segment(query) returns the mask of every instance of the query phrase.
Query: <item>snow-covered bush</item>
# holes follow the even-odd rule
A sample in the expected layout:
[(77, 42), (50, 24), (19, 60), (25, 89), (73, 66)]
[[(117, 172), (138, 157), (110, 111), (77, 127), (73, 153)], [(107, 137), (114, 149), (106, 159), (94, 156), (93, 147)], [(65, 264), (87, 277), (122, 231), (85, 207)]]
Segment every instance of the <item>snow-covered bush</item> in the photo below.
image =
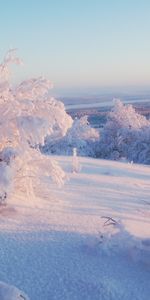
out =
[(136, 246), (139, 246), (140, 248), (140, 242), (129, 233), (125, 228), (124, 224), (119, 220), (120, 221), (113, 219), (115, 218), (104, 216), (100, 217), (104, 220), (104, 222), (102, 226), (101, 231), (99, 234), (99, 243), (98, 243), (101, 247), (103, 249), (107, 252), (112, 251), (120, 252), (125, 251), (129, 251)]
[(3, 282), (0, 282), (0, 300), (29, 300), (29, 299), (25, 293), (21, 291), (17, 288), (11, 285), (9, 285)]
[(81, 166), (80, 165), (78, 156), (77, 151), (77, 149), (75, 148), (73, 148), (72, 164), (72, 171), (73, 173), (77, 173), (81, 170)]
[(63, 137), (59, 139), (55, 140), (49, 139), (49, 137), (46, 141), (46, 145), (45, 148), (48, 152), (58, 154), (68, 155), (72, 155), (73, 148), (77, 148), (78, 155), (85, 156), (95, 156), (95, 144), (99, 139), (99, 134), (97, 130), (91, 127), (87, 119), (87, 115), (78, 119), (76, 118), (73, 122), (72, 126), (71, 126)]
[(49, 96), (49, 90), (52, 86), (51, 82), (42, 77), (31, 79), (23, 82), (17, 86), (11, 86), (9, 82), (9, 65), (13, 63), (17, 64), (21, 63), (20, 59), (16, 57), (16, 50), (9, 50), (0, 66), (0, 112), (1, 116), (0, 125), (0, 185), (1, 189), (0, 196), (0, 202), (3, 202), (9, 193), (12, 186), (13, 181), (24, 179), (24, 184), (30, 179), (30, 184), (26, 184), (28, 190), (32, 186), (31, 182), (42, 174), (50, 175), (55, 182), (62, 183), (65, 174), (57, 164), (57, 163), (52, 162), (51, 158), (45, 158), (41, 153), (38, 146), (39, 144), (43, 145), (47, 135), (54, 138), (64, 136), (69, 128), (72, 124), (72, 119), (65, 111), (64, 104)]
[[(105, 158), (113, 159), (117, 160), (121, 158), (121, 157), (125, 157), (130, 160), (137, 162), (146, 162), (146, 157), (144, 158), (145, 154), (146, 156), (150, 150), (149, 145), (149, 139), (148, 139), (150, 127), (150, 121), (143, 116), (137, 113), (134, 108), (130, 105), (125, 105), (119, 100), (115, 100), (114, 106), (112, 110), (108, 115), (108, 119), (106, 124), (102, 132), (99, 146), (97, 149), (97, 156)], [(141, 155), (142, 150), (143, 154)]]
[(148, 126), (140, 129), (140, 130), (132, 132), (133, 138), (127, 153), (129, 160), (132, 161), (145, 164), (150, 164), (150, 125)]
[(133, 235), (128, 231), (126, 229), (122, 221), (113, 219), (114, 218), (102, 216), (104, 217), (101, 217), (105, 220), (102, 227), (101, 231), (99, 234), (97, 246), (98, 244), (102, 250), (106, 253), (110, 255), (112, 255), (113, 252), (119, 254), (128, 256), (133, 260), (140, 263), (144, 264), (145, 266), (149, 268), (150, 266), (150, 239), (148, 238), (144, 238), (142, 239), (137, 237)]

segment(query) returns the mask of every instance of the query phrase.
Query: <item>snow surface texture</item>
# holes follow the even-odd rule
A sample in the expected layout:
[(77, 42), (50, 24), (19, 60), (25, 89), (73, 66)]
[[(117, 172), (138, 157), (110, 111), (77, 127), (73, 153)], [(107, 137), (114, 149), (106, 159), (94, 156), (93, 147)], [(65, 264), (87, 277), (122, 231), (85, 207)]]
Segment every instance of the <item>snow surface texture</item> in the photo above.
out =
[[(24, 291), (29, 296), (30, 300), (114, 300), (145, 300), (149, 299), (150, 291), (150, 197), (150, 167), (146, 166), (103, 160), (97, 160), (85, 158), (79, 158), (81, 169), (79, 173), (72, 173), (72, 157), (57, 157), (59, 162), (71, 179), (60, 189), (54, 184), (49, 182), (43, 174), (43, 188), (36, 182), (34, 187), (36, 198), (29, 197), (28, 202), (22, 186), (18, 186), (15, 196), (11, 199), (8, 206), (1, 208), (0, 213), (0, 279), (13, 285)], [(109, 224), (107, 216), (117, 221), (117, 225)], [(51, 186), (51, 193), (48, 192)]]
[(0, 282), (0, 300), (29, 300), (29, 299), (23, 292), (19, 290), (15, 287), (2, 282)]

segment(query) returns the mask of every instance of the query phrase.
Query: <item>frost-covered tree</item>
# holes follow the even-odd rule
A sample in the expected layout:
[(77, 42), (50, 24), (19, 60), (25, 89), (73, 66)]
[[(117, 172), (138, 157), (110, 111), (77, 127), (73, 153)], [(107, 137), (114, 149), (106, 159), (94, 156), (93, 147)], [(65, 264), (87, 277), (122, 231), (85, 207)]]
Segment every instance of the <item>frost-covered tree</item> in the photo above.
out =
[(87, 116), (85, 116), (78, 119), (76, 118), (73, 122), (71, 127), (70, 127), (66, 133), (62, 138), (55, 140), (47, 140), (45, 149), (51, 153), (67, 155), (72, 155), (73, 149), (73, 148), (77, 148), (78, 155), (85, 156), (94, 156), (95, 154), (95, 144), (98, 140), (99, 139), (99, 135), (98, 131), (90, 126)]
[(65, 111), (64, 104), (49, 96), (49, 90), (52, 86), (51, 82), (42, 77), (32, 79), (24, 81), (17, 86), (11, 86), (9, 79), (9, 64), (20, 64), (21, 60), (16, 55), (16, 50), (9, 50), (3, 61), (0, 65), (0, 115), (1, 113), (0, 127), (0, 201), (3, 202), (12, 188), (12, 184), (21, 180), (24, 187), (25, 185), (30, 197), (33, 190), (34, 181), (36, 182), (41, 175), (49, 175), (56, 183), (61, 184), (65, 175), (61, 168), (49, 157), (43, 156), (39, 150), (38, 145), (43, 145), (46, 135), (53, 137), (65, 135), (68, 129), (72, 124), (72, 119)]
[(146, 164), (150, 164), (150, 124), (149, 126), (141, 128), (140, 130), (134, 131), (133, 130), (132, 135), (133, 137), (132, 142), (128, 148), (127, 155), (129, 160), (131, 160), (134, 162)]
[(114, 159), (118, 159), (123, 156), (127, 157), (127, 158), (131, 159), (132, 146), (138, 138), (141, 131), (150, 126), (150, 122), (143, 116), (136, 112), (132, 105), (125, 105), (119, 100), (115, 100), (113, 109), (108, 115), (107, 123), (105, 125), (101, 135), (100, 143), (97, 155), (106, 158)]

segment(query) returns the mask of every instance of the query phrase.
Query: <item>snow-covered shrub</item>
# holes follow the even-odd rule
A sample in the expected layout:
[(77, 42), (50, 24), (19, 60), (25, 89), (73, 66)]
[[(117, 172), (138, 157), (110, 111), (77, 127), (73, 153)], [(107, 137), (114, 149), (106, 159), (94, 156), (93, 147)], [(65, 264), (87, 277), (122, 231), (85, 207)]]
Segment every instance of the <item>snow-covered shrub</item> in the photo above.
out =
[(72, 164), (72, 172), (74, 173), (78, 173), (79, 172), (81, 167), (80, 166), (79, 160), (77, 152), (77, 149), (75, 148), (73, 148)]
[(13, 63), (18, 64), (22, 63), (16, 56), (15, 50), (9, 50), (3, 61), (0, 65), (0, 112), (1, 116), (0, 125), (0, 185), (1, 189), (0, 196), (0, 202), (3, 202), (9, 192), (14, 178), (14, 181), (24, 179), (24, 186), (26, 181), (26, 180), (30, 178), (30, 185), (26, 184), (27, 189), (31, 188), (33, 179), (41, 173), (49, 174), (55, 182), (62, 183), (64, 177), (64, 173), (59, 166), (48, 158), (43, 157), (38, 146), (39, 144), (44, 145), (45, 137), (48, 135), (52, 137), (64, 136), (69, 128), (72, 124), (72, 119), (65, 111), (64, 104), (49, 96), (49, 90), (52, 86), (50, 81), (42, 77), (31, 79), (23, 82), (17, 86), (11, 86), (8, 80), (9, 78), (9, 65)]
[(0, 282), (0, 300), (29, 300), (29, 299), (25, 293), (21, 291), (17, 288), (11, 285), (9, 285), (3, 282)]
[[(100, 141), (99, 148), (97, 148), (97, 156), (117, 160), (121, 158), (121, 157), (125, 157), (130, 160), (138, 162), (143, 162), (143, 159), (139, 159), (139, 146), (137, 146), (139, 142), (143, 136), (143, 144), (148, 142), (148, 138), (147, 138), (150, 125), (150, 121), (136, 112), (132, 105), (125, 105), (119, 100), (115, 100), (114, 106), (112, 110), (108, 115), (108, 119), (106, 124), (102, 132)], [(147, 146), (145, 144), (146, 148), (147, 150)], [(134, 153), (132, 152), (134, 148)]]
[(73, 148), (76, 148), (79, 155), (84, 156), (95, 156), (95, 144), (98, 140), (99, 138), (99, 134), (97, 130), (91, 127), (87, 119), (87, 115), (78, 119), (76, 118), (73, 122), (72, 126), (71, 126), (63, 137), (59, 139), (55, 140), (53, 140), (47, 139), (45, 148), (48, 152), (58, 154), (68, 155), (72, 155)]
[(69, 148), (77, 148), (79, 154), (82, 155), (92, 156), (93, 148), (94, 148), (93, 145), (99, 138), (99, 134), (97, 130), (91, 127), (88, 121), (88, 117), (86, 116), (84, 116), (79, 119), (75, 119), (72, 126), (68, 131), (66, 135), (66, 141)]
[(136, 245), (138, 244), (137, 240), (126, 230), (124, 225), (120, 220), (118, 221), (111, 217), (108, 217), (102, 216), (102, 219), (104, 219), (104, 221), (99, 237), (99, 245), (100, 243), (102, 250), (103, 248), (106, 252), (113, 251), (119, 252), (122, 251), (128, 251)]
[(102, 226), (101, 231), (99, 234), (97, 246), (100, 246), (101, 250), (110, 255), (114, 252), (115, 253), (128, 256), (132, 259), (137, 262), (140, 262), (148, 267), (150, 267), (150, 240), (149, 238), (141, 239), (133, 235), (129, 232), (126, 229), (122, 221), (113, 219), (113, 218), (104, 216), (103, 219), (105, 220)]
[(133, 131), (132, 134), (134, 136), (131, 143), (129, 148), (128, 149), (128, 156), (130, 161), (133, 160), (134, 162), (146, 164), (150, 164), (150, 124), (149, 126), (141, 128), (141, 129), (137, 131)]

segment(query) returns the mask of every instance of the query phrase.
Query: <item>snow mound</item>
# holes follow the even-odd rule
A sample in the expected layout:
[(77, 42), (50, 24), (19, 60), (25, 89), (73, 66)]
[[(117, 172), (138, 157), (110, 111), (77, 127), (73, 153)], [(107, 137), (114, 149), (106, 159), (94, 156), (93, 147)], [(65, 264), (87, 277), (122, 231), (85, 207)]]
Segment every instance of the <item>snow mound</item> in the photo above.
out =
[(17, 288), (11, 285), (9, 285), (3, 282), (0, 282), (0, 300), (29, 300), (29, 298), (21, 291)]

